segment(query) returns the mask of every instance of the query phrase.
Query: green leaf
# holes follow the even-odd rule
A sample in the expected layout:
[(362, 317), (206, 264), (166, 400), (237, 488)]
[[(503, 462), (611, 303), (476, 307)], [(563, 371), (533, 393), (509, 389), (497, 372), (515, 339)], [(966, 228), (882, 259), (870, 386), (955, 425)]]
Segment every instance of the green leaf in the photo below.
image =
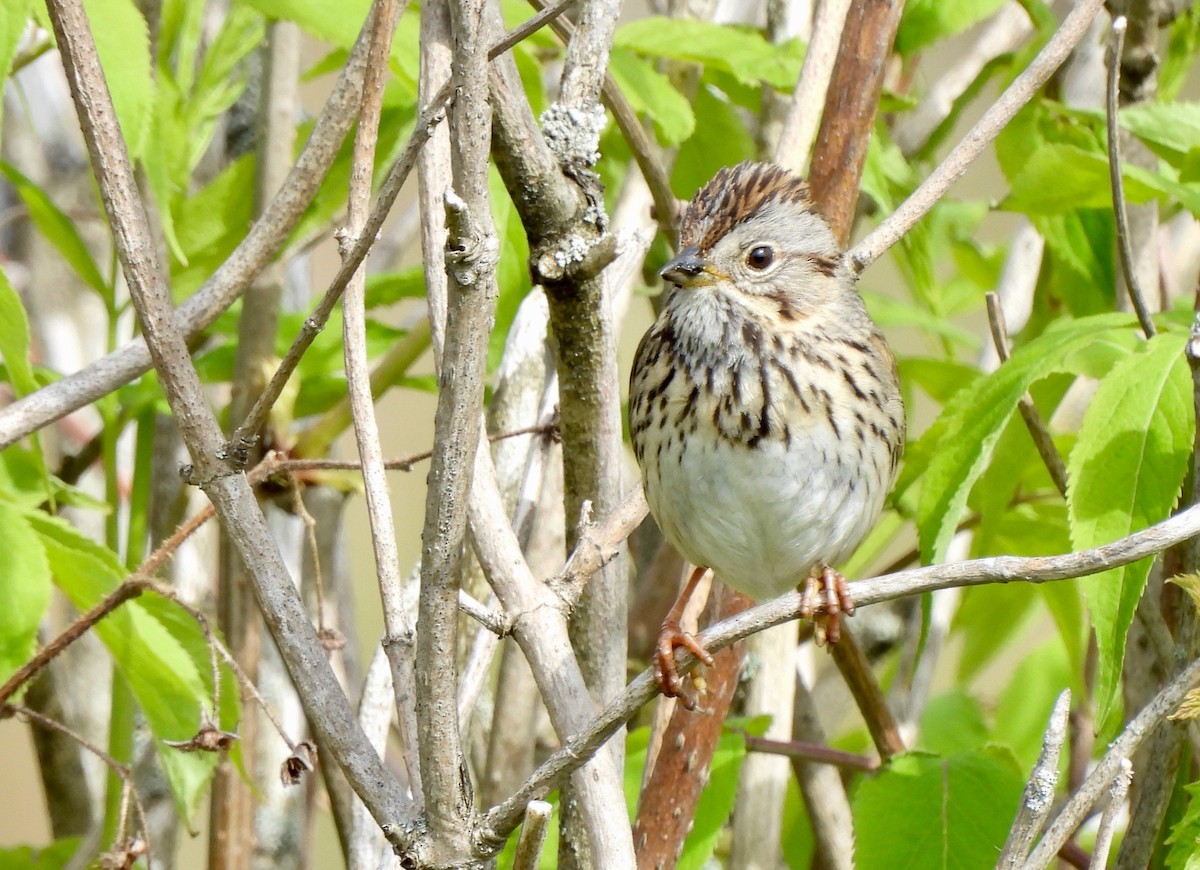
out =
[(377, 273), (367, 276), (365, 296), (365, 305), (368, 309), (393, 304), (404, 299), (424, 297), (426, 292), (423, 266), (418, 265), (398, 271)]
[(1189, 797), (1187, 808), (1183, 816), (1173, 828), (1167, 842), (1170, 848), (1165, 861), (1166, 870), (1200, 870), (1200, 782), (1184, 786), (1184, 790)]
[(998, 10), (1003, 4), (1003, 0), (956, 0), (950, 3), (943, 0), (912, 0), (905, 5), (895, 44), (895, 51), (905, 56), (962, 31)]
[[(1110, 208), (1112, 200), (1107, 155), (1071, 144), (1048, 143), (1030, 153), (1022, 170), (1013, 180), (1011, 193), (1001, 204), (1002, 208), (1031, 215), (1056, 214), (1078, 208)], [(1179, 182), (1162, 174), (1128, 164), (1123, 167), (1124, 193), (1130, 203), (1143, 203), (1156, 198), (1174, 200), (1194, 214), (1200, 214), (1200, 187)]]
[(118, 120), (131, 158), (141, 158), (148, 134), (155, 87), (147, 23), (132, 0), (84, 0), (84, 6), (94, 34), (97, 49)]
[(917, 512), (922, 559), (927, 565), (943, 561), (948, 544), (961, 515), (971, 488), (982, 472), (999, 437), (1021, 397), (1033, 382), (1054, 373), (1071, 369), (1072, 357), (1109, 332), (1127, 330), (1132, 321), (1127, 314), (1106, 314), (1055, 324), (1039, 337), (1016, 351), (1008, 362), (995, 372), (977, 382), (974, 389), (956, 394), (926, 435), (931, 445)]
[[(1088, 408), (1068, 463), (1069, 484), (1067, 501), (1074, 549), (1084, 549), (1108, 543), (1164, 519), (1176, 503), (1193, 443), (1192, 382), (1183, 349), (1186, 338), (1184, 333), (1165, 333), (1147, 342), (1145, 350), (1120, 362), (1100, 384)], [(1081, 581), (1096, 633), (1098, 656), (1095, 695), (1099, 722), (1106, 719), (1117, 693), (1127, 634), (1152, 561), (1148, 559), (1088, 577)]]
[[(1021, 770), (1030, 770), (1041, 752), (1044, 735), (1052, 708), (1059, 694), (1066, 688), (1076, 688), (1080, 672), (1074, 671), (1061, 643), (1052, 638), (1037, 645), (1035, 637), (1031, 643), (1021, 644), (1021, 649), (1028, 651), (1012, 673), (996, 704), (994, 718), (994, 734), (1015, 753)], [(1069, 585), (1065, 583), (1041, 584), (1047, 587)]]
[(59, 870), (70, 865), (81, 844), (81, 838), (74, 837), (56, 841), (45, 847), (22, 846), (11, 848), (0, 849), (0, 866), (8, 870)]
[[(4, 0), (0, 5), (0, 89), (2, 89), (11, 69), (33, 5), (33, 0)], [(0, 120), (2, 120), (3, 105), (0, 105)]]
[(55, 247), (81, 280), (100, 294), (104, 298), (111, 292), (74, 223), (59, 209), (42, 189), (7, 162), (0, 162), (0, 170), (12, 185), (28, 210), (30, 218), (47, 241)]
[(1119, 112), (1120, 125), (1133, 133), (1161, 157), (1178, 166), (1188, 152), (1200, 145), (1200, 102), (1146, 102), (1124, 108)]
[(26, 395), (33, 392), (38, 388), (29, 359), (30, 331), (25, 309), (19, 295), (11, 285), (6, 274), (0, 269), (0, 354), (3, 358), (13, 387), (18, 395)]
[(609, 70), (634, 110), (651, 118), (660, 143), (667, 146), (677, 145), (691, 136), (695, 128), (695, 116), (689, 102), (671, 83), (669, 78), (656, 70), (652, 64), (628, 50), (614, 48), (610, 55)]
[(694, 104), (695, 115), (705, 119), (705, 123), (697, 126), (693, 135), (681, 145), (672, 173), (671, 186), (677, 197), (689, 200), (715, 173), (720, 167), (751, 158), (755, 152), (755, 145), (738, 111), (722, 93), (702, 84)]
[(4, 607), (0, 609), (0, 683), (12, 675), (35, 651), (38, 627), (48, 605), (51, 592), (51, 573), (46, 554), (33, 528), (12, 503), (0, 499), (0, 552), (5, 553), (5, 568), (0, 573), (0, 600), (4, 601)]
[(649, 56), (698, 63), (731, 73), (744, 83), (764, 82), (781, 89), (792, 89), (797, 80), (804, 53), (802, 45), (796, 39), (780, 44), (770, 43), (760, 31), (747, 27), (657, 16), (650, 16), (633, 21), (618, 28), (614, 41), (614, 48), (625, 49)]
[(981, 748), (988, 740), (988, 732), (981, 705), (977, 699), (961, 689), (954, 689), (931, 699), (921, 717), (917, 749), (939, 755), (947, 755)]
[(1024, 784), (1012, 757), (995, 750), (963, 752), (943, 757), (912, 753), (895, 757), (882, 773), (861, 783), (852, 803), (856, 841), (856, 866), (866, 870), (909, 870), (913, 868), (954, 868), (964, 870), (992, 868), (1005, 840)]
[[(194, 636), (185, 644), (171, 631), (180, 625), (169, 626), (154, 617), (139, 601), (128, 602), (97, 624), (95, 630), (129, 686), (157, 741), (158, 753), (181, 816), (188, 820), (200, 805), (218, 758), (211, 753), (183, 753), (162, 744), (163, 740), (185, 741), (194, 735), (200, 723), (201, 710), (212, 703), (203, 674), (208, 673), (208, 657), (198, 662), (187, 650), (196, 648)], [(115, 588), (127, 574), (114, 553), (84, 537), (73, 527), (61, 519), (36, 512), (26, 512), (25, 517), (39, 535), (56, 583), (79, 610), (89, 609)], [(193, 622), (190, 630), (193, 635), (201, 633)]]

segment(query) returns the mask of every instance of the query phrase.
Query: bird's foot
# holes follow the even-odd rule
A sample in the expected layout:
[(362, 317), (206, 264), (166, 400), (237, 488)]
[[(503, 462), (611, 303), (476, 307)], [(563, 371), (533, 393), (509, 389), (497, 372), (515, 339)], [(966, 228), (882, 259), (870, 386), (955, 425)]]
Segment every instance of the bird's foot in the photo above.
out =
[(680, 703), (688, 710), (695, 710), (697, 701), (683, 691), (682, 677), (679, 673), (675, 657), (675, 649), (681, 647), (690, 651), (704, 664), (711, 667), (714, 662), (712, 655), (690, 634), (683, 631), (678, 621), (667, 618), (663, 623), (658, 636), (655, 653), (655, 677), (664, 696), (678, 698)]
[(818, 645), (838, 643), (841, 636), (841, 614), (853, 615), (855, 606), (847, 581), (839, 572), (828, 566), (813, 569), (801, 587), (801, 600), (799, 611), (801, 618), (814, 618), (815, 641)]

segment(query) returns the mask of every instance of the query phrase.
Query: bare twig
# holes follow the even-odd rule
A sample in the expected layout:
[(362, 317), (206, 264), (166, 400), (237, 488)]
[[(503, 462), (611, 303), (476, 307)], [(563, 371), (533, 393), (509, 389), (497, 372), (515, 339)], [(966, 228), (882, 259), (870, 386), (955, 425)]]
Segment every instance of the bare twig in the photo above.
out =
[(775, 161), (799, 174), (807, 163), (809, 150), (821, 118), (821, 110), (825, 103), (841, 40), (842, 32), (851, 0), (826, 0), (817, 4), (812, 35), (775, 151)]
[[(365, 27), (340, 73), (307, 142), (288, 178), (236, 249), (202, 286), (180, 306), (176, 316), (179, 326), (189, 338), (206, 328), (237, 298), (278, 251), (315, 195), (356, 115), (365, 64), (367, 43)], [(153, 365), (144, 340), (139, 338), (80, 370), (0, 410), (0, 449), (74, 410), (88, 404), (146, 372)]]
[[(1019, 411), (1041, 459), (1060, 494), (1065, 498), (1067, 493), (1067, 474), (1065, 465), (1041, 416), (1030, 394), (1026, 392), (1017, 403)], [(986, 295), (988, 317), (996, 352), (1002, 363), (1010, 357), (1010, 345), (998, 294), (989, 291)]]
[(526, 809), (521, 832), (512, 864), (513, 870), (536, 870), (540, 865), (541, 852), (547, 835), (552, 806), (547, 802), (536, 800), (530, 802)]
[(1071, 692), (1065, 689), (1055, 702), (1044, 737), (1042, 750), (1024, 790), (1018, 812), (996, 865), (997, 870), (1016, 870), (1024, 865), (1025, 859), (1037, 838), (1053, 806), (1058, 776), (1058, 762), (1062, 746), (1067, 736)]
[(145, 207), (141, 202), (86, 16), (79, 0), (50, 0), (48, 8), (123, 271), (160, 379), (205, 491), (210, 496), (251, 574), (263, 615), (283, 657), (315, 731), (381, 825), (387, 824), (392, 843), (406, 850), (414, 846), (412, 832), (399, 823), (410, 815), (410, 804), (364, 736), (326, 659), (244, 474), (229, 475), (219, 456), (224, 440), (188, 352), (155, 251)]
[(1119, 762), (1119, 770), (1111, 785), (1108, 803), (1103, 812), (1098, 827), (1089, 870), (1102, 870), (1108, 866), (1108, 859), (1118, 818), (1123, 806), (1133, 774), (1132, 762), (1123, 757)]
[(460, 0), (448, 4), (454, 35), (454, 82), (457, 95), (449, 117), (450, 135), (457, 146), (452, 155), (453, 189), (444, 192), (447, 239), (444, 255), (449, 282), (445, 333), (423, 538), (416, 658), (421, 664), (416, 714), (426, 815), (433, 854), (447, 863), (464, 855), (470, 847), (469, 820), (473, 811), (457, 717), (457, 615), (471, 475), (480, 439), (479, 413), (482, 408), (488, 337), (497, 295), (495, 268), (500, 251), (490, 209), (487, 174), (491, 132), (491, 109), (487, 102), (488, 66), (484, 6), (481, 0)]
[[(840, 771), (793, 756), (792, 765), (813, 831), (814, 843), (814, 858), (828, 870), (854, 870), (854, 833), (850, 805)], [(811, 691), (797, 668), (795, 675), (794, 708), (792, 718), (792, 736), (800, 740), (823, 744), (827, 737)]]
[[(370, 380), (370, 366), (366, 347), (365, 264), (360, 263), (347, 283), (343, 305), (343, 336), (346, 378), (362, 475), (385, 627), (384, 649), (392, 666), (392, 682), (405, 762), (413, 792), (419, 793), (421, 780), (415, 722), (416, 694), (412, 630), (405, 605), (392, 510)], [(395, 0), (376, 0), (360, 116), (354, 143), (346, 228), (341, 240), (344, 258), (350, 246), (364, 240), (375, 154), (390, 47), (397, 20), (403, 9)]]
[(118, 829), (118, 840), (128, 837), (127, 808), (128, 802), (132, 801), (136, 809), (138, 826), (142, 837), (146, 838), (145, 851), (149, 852), (149, 830), (143, 805), (134, 785), (132, 774), (128, 767), (67, 726), (28, 707), (6, 704), (0, 705), (0, 719), (18, 715), (43, 727), (63, 735), (103, 762), (123, 783), (121, 822)]
[(1112, 192), (1118, 249), (1122, 272), (1129, 297), (1145, 336), (1150, 339), (1156, 332), (1135, 268), (1126, 199), (1124, 194), (1120, 147), (1120, 135), (1118, 114), (1119, 86), (1122, 53), (1127, 29), (1127, 18), (1122, 15), (1114, 19), (1111, 26), (1112, 37), (1108, 57), (1108, 72), (1106, 92), (1106, 126), (1110, 181)]
[(856, 272), (862, 271), (907, 233), (918, 220), (927, 213), (1020, 109), (1030, 101), (1039, 89), (1062, 63), (1086, 32), (1088, 25), (1102, 4), (1102, 0), (1080, 0), (1073, 7), (1058, 29), (1025, 71), (1021, 73), (918, 189), (874, 230), (848, 253), (847, 261)]
[(1200, 677), (1200, 660), (1194, 660), (1186, 668), (1128, 723), (1121, 735), (1111, 743), (1103, 758), (1093, 769), (1082, 785), (1062, 809), (1024, 866), (1029, 870), (1040, 870), (1048, 864), (1089, 812), (1104, 791), (1120, 773), (1122, 761), (1130, 758), (1150, 733), (1177, 709), (1183, 698)]
[(788, 758), (843, 768), (849, 770), (871, 773), (881, 769), (881, 762), (878, 758), (839, 750), (826, 745), (800, 740), (781, 741), (757, 736), (742, 731), (747, 751), (784, 756)]

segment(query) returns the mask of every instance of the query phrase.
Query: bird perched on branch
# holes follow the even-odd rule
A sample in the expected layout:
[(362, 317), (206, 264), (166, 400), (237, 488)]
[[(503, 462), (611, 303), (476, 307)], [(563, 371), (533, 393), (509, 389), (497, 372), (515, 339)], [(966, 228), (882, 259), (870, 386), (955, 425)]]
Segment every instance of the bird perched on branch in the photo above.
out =
[(707, 567), (725, 584), (759, 600), (802, 587), (804, 615), (820, 614), (818, 627), (832, 644), (839, 639), (841, 614), (854, 612), (846, 580), (832, 568), (851, 553), (877, 519), (895, 478), (905, 438), (905, 419), (893, 354), (868, 314), (828, 222), (815, 210), (804, 181), (775, 164), (744, 163), (721, 169), (692, 199), (681, 222), (679, 253), (659, 273), (671, 286), (661, 314), (639, 344), (631, 380), (629, 426), (651, 511), (666, 538), (697, 569), (664, 622), (656, 650), (656, 669), (665, 695), (682, 694), (673, 651), (683, 645), (711, 664), (707, 651), (678, 625), (684, 606)]

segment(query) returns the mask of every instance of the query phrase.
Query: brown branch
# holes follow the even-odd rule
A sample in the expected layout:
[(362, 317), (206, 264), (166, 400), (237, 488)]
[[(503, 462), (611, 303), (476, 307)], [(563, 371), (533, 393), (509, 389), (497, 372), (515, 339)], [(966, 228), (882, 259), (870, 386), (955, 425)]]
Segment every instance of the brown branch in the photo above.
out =
[(861, 178), (876, 112), (882, 90), (884, 74), (904, 6), (903, 0), (862, 0), (850, 5), (841, 34), (841, 46), (825, 96), (825, 106), (817, 136), (810, 172), (813, 201), (829, 221), (835, 236), (843, 246), (847, 243), (853, 223)]
[(848, 626), (843, 625), (843, 638), (837, 643), (828, 645), (830, 653), (857, 704), (879, 753), (885, 761), (898, 754), (905, 752), (906, 748), (897, 723), (871, 667)]
[[(639, 870), (673, 866), (677, 863), (686, 838), (692, 827), (701, 793), (707, 783), (712, 759), (737, 686), (745, 655), (743, 645), (735, 645), (714, 656), (714, 663), (705, 674), (705, 690), (700, 699), (701, 707), (692, 710), (677, 702), (663, 731), (661, 747), (642, 789), (633, 835)], [(721, 594), (711, 596), (706, 613), (719, 619), (741, 611), (750, 604), (749, 599), (729, 589), (722, 589)], [(723, 588), (714, 583), (714, 590)]]

